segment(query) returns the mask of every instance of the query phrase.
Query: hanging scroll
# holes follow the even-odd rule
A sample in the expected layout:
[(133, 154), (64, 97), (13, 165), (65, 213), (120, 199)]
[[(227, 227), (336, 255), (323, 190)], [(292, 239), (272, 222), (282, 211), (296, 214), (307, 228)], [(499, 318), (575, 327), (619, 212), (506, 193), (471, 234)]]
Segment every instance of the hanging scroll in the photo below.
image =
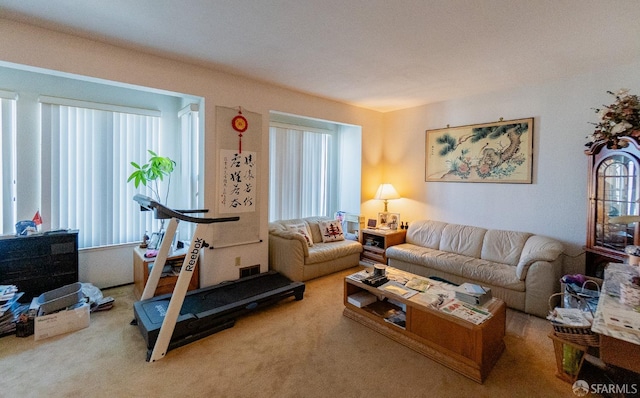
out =
[(227, 223), (212, 224), (213, 236), (212, 247), (224, 247), (260, 241), (260, 181), (262, 177), (260, 170), (262, 160), (262, 116), (239, 107), (233, 108), (216, 106), (216, 130), (215, 151), (216, 157), (215, 168), (215, 192), (214, 211), (216, 216), (223, 217), (231, 215), (237, 215), (241, 218), (231, 226)]

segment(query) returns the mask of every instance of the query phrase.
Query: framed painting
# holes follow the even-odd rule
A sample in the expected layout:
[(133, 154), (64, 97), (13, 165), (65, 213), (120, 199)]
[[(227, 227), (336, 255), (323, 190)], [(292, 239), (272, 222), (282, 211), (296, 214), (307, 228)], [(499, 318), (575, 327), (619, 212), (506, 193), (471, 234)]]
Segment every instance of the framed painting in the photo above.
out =
[(524, 183), (532, 183), (533, 125), (533, 118), (521, 119), (489, 123), (432, 130), (426, 130), (425, 159), (425, 181), (456, 182)]

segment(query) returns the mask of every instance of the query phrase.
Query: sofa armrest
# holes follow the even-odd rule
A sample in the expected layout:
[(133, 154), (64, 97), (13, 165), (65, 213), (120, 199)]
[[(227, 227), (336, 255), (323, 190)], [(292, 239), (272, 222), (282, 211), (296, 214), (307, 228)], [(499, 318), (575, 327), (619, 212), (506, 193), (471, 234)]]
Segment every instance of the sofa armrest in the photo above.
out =
[(527, 240), (523, 249), (518, 263), (516, 269), (516, 275), (522, 282), (526, 279), (528, 271), (532, 264), (538, 261), (549, 262), (553, 262), (558, 259), (563, 250), (562, 245), (557, 241), (549, 238), (537, 235), (533, 235)]
[(545, 318), (548, 314), (549, 308), (549, 296), (560, 291), (560, 281), (562, 270), (562, 261), (560, 256), (553, 261), (536, 261), (530, 264), (525, 282), (526, 297), (525, 306), (525, 312)]
[[(308, 249), (309, 247), (307, 242), (305, 238), (302, 234), (288, 230), (272, 230), (268, 232), (270, 236), (276, 236), (285, 240), (288, 240), (300, 242), (301, 248), (302, 248), (304, 257), (308, 257), (309, 253)], [(295, 243), (291, 242), (294, 246), (295, 246)]]
[[(306, 242), (303, 237), (299, 234), (281, 231), (280, 233), (269, 233), (269, 268), (279, 272), (294, 281), (303, 281), (303, 269), (306, 255), (308, 257), (308, 247)], [(299, 235), (299, 239), (296, 237), (293, 235)]]

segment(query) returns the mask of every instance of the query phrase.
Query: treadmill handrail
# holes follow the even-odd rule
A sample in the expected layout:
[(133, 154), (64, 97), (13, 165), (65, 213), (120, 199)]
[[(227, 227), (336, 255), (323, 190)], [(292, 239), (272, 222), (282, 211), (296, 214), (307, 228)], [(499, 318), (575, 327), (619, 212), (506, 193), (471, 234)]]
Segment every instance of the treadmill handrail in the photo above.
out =
[[(171, 209), (144, 195), (140, 194), (136, 194), (133, 199), (140, 204), (143, 209), (154, 211), (154, 214), (157, 219), (164, 219), (175, 218), (184, 221), (200, 224), (207, 224), (223, 222), (236, 221), (240, 220), (238, 216), (230, 217), (212, 218), (194, 217), (184, 214), (183, 211)], [(207, 212), (206, 208), (201, 210), (187, 210), (186, 212), (194, 213)]]

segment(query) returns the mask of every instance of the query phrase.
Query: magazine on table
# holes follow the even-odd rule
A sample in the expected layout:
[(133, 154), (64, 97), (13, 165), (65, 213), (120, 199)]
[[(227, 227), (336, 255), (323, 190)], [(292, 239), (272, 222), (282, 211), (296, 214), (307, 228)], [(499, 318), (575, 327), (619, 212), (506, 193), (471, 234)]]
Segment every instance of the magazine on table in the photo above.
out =
[(387, 322), (395, 325), (404, 329), (406, 328), (406, 316), (405, 312), (398, 310), (393, 309), (395, 310), (390, 310), (386, 315), (384, 319)]
[(365, 279), (371, 275), (365, 270), (363, 270), (356, 273), (347, 276), (347, 278), (357, 281), (361, 281)]
[(448, 313), (477, 325), (481, 324), (492, 316), (491, 312), (460, 301), (456, 299), (454, 299), (439, 307), (442, 312)]
[(418, 293), (416, 290), (410, 289), (404, 285), (395, 281), (390, 281), (378, 287), (380, 289), (386, 292), (392, 293), (401, 297), (407, 299), (413, 296)]
[(431, 284), (427, 279), (419, 278), (413, 278), (407, 282), (405, 286), (414, 290), (416, 290), (420, 292), (425, 292), (431, 285)]

